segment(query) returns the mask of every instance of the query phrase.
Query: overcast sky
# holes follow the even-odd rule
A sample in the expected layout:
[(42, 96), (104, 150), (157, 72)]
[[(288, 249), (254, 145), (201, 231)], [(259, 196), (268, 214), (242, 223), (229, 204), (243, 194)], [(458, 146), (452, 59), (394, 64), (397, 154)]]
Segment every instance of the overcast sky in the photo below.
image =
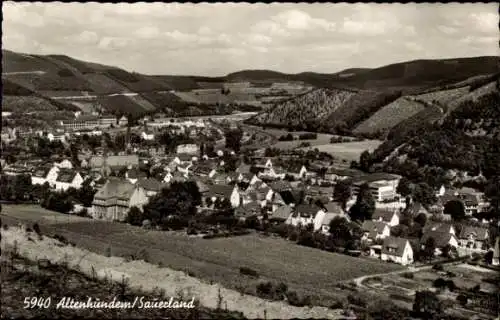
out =
[(64, 3), (23, 3), (3, 2), (3, 48), (26, 53), (65, 54), (79, 59), (122, 67), (128, 70), (149, 74), (183, 74), (217, 76), (244, 69), (269, 69), (291, 73), (307, 71), (330, 73), (353, 67), (376, 67), (405, 60), (464, 57), (499, 54), (498, 5), (494, 3), (484, 4), (251, 4), (244, 3), (190, 4), (138, 3), (134, 4)]

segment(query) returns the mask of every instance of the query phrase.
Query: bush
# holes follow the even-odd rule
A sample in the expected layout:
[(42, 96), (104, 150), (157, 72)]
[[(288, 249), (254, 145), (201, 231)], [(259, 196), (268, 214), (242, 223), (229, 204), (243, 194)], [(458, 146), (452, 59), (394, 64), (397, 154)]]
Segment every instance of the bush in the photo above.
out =
[(257, 283), (256, 291), (258, 296), (262, 298), (269, 299), (271, 296), (273, 287), (271, 282), (262, 282), (258, 284)]
[(414, 278), (414, 274), (410, 272), (406, 272), (402, 274), (403, 277), (408, 279), (412, 279)]
[(468, 297), (464, 294), (459, 294), (457, 297), (457, 301), (459, 302), (462, 307), (466, 306), (468, 301)]
[(443, 265), (441, 264), (437, 264), (433, 265), (432, 269), (436, 271), (443, 271), (444, 269)]
[(311, 300), (309, 296), (305, 296), (301, 298), (295, 291), (290, 291), (286, 293), (286, 297), (289, 304), (293, 306), (302, 307), (306, 306), (311, 304)]
[(354, 294), (349, 294), (347, 298), (349, 303), (350, 304), (365, 308), (367, 306), (367, 302), (361, 297), (353, 295)]
[(63, 68), (65, 69), (62, 69), (58, 71), (58, 75), (61, 77), (73, 77), (74, 75), (69, 69)]
[(246, 267), (240, 267), (239, 272), (240, 270), (240, 274), (249, 276), (254, 277), (259, 277), (259, 276), (258, 272), (250, 268)]

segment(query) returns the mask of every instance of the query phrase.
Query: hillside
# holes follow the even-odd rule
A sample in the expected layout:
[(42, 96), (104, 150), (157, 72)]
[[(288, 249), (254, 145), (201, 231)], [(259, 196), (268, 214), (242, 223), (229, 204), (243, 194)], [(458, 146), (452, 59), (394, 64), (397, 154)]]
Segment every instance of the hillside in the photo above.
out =
[[(500, 162), (498, 158), (500, 151), (500, 95), (498, 89), (489, 91), (475, 90), (476, 94), (475, 99), (463, 100), (453, 110), (443, 114), (441, 110), (432, 109), (432, 112), (420, 113), (395, 127), (390, 132), (386, 141), (374, 152), (373, 161), (377, 163), (387, 159), (391, 164), (393, 170), (399, 166), (389, 159), (385, 158), (390, 155), (393, 159), (404, 156), (408, 159), (416, 161), (420, 166), (427, 166), (468, 171), (472, 175), (477, 175), (481, 171), (488, 178), (500, 172)], [(399, 146), (403, 146), (395, 154), (394, 152)], [(483, 87), (491, 87), (491, 84)]]
[(356, 92), (336, 89), (317, 89), (283, 102), (276, 103), (274, 107), (252, 118), (249, 122), (260, 124), (277, 125), (307, 129), (312, 125), (316, 126), (320, 119), (328, 118), (330, 114), (345, 103), (348, 99), (356, 94)]

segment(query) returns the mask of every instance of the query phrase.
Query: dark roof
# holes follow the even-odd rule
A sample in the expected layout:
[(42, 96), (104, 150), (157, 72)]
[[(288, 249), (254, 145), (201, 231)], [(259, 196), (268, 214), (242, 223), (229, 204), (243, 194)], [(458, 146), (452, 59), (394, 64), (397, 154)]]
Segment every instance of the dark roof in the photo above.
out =
[(207, 196), (221, 197), (228, 198), (229, 198), (233, 191), (234, 187), (230, 185), (223, 185), (216, 184), (208, 186), (209, 190), (207, 192)]
[(283, 200), (286, 204), (296, 203), (297, 201), (297, 200), (293, 194), (290, 190), (285, 190), (287, 191), (283, 191), (279, 192), (280, 195)]
[(286, 205), (282, 206), (281, 206), (276, 209), (269, 218), (271, 220), (284, 220), (288, 219), (288, 218), (292, 212), (292, 208), (290, 206)]
[[(402, 257), (404, 253), (404, 249), (408, 241), (407, 239), (396, 237), (395, 237), (390, 236), (385, 238), (382, 247), (382, 253), (394, 256)], [(391, 252), (388, 250), (392, 249), (390, 248), (395, 249), (395, 252)]]
[(341, 207), (335, 202), (329, 202), (325, 204), (324, 207), (327, 213), (343, 213), (343, 211)]
[(280, 180), (278, 181), (272, 182), (269, 184), (270, 188), (276, 192), (281, 192), (286, 190), (290, 190), (292, 189), (290, 184), (289, 183), (285, 181)]
[(430, 214), (427, 210), (421, 203), (417, 202), (412, 202), (405, 210), (408, 214), (416, 216), (417, 215), (421, 213), (428, 215)]
[[(122, 156), (107, 156), (106, 162), (108, 166), (113, 167), (126, 167), (130, 165), (135, 166), (139, 166), (139, 157), (136, 155), (124, 155)], [(104, 162), (104, 156), (94, 156), (90, 159), (89, 164), (91, 168), (99, 168), (103, 166)]]
[(243, 206), (239, 207), (235, 209), (235, 216), (240, 217), (247, 217), (260, 214), (261, 212), (261, 207), (259, 203), (255, 202), (251, 202)]
[(435, 240), (435, 244), (437, 248), (440, 248), (444, 247), (449, 244), (450, 240), (455, 237), (454, 235), (446, 232), (429, 231), (429, 232), (424, 233), (421, 239), (421, 243), (424, 244), (429, 238), (433, 238)]
[(144, 172), (138, 169), (133, 168), (127, 171), (127, 177), (130, 179), (136, 179), (143, 178), (147, 177), (147, 174)]
[(152, 178), (147, 179), (143, 178), (138, 180), (137, 184), (141, 187), (148, 191), (152, 191), (159, 192), (162, 188), (164, 186), (159, 180)]
[(453, 227), (452, 224), (448, 223), (439, 222), (431, 221), (428, 220), (425, 225), (423, 229), (423, 232), (426, 233), (432, 231), (434, 231), (444, 233), (449, 233), (451, 227)]
[(362, 225), (362, 230), (369, 233), (368, 237), (371, 239), (375, 239), (377, 235), (378, 234), (382, 234), (385, 228), (389, 228), (388, 227), (384, 222), (365, 220)]
[(479, 227), (469, 226), (463, 226), (459, 236), (460, 239), (464, 239), (468, 238), (471, 234), (475, 235), (476, 238), (480, 240), (484, 240), (487, 238), (488, 234), (488, 229)]
[(314, 204), (299, 204), (301, 205), (297, 205), (295, 209), (296, 213), (302, 215), (302, 216), (306, 215), (307, 216), (312, 216), (314, 217), (321, 208)]
[(368, 183), (375, 182), (381, 180), (394, 180), (399, 179), (402, 177), (401, 176), (383, 172), (379, 172), (375, 173), (372, 173), (364, 176), (358, 177), (353, 178), (353, 183), (358, 184)]
[(390, 222), (393, 216), (399, 214), (395, 211), (387, 210), (376, 209), (372, 216), (372, 220), (379, 220), (380, 218), (385, 222)]
[(77, 174), (77, 172), (73, 170), (67, 169), (60, 169), (58, 173), (58, 175), (56, 181), (59, 182), (67, 183), (71, 183)]
[(135, 186), (131, 183), (129, 181), (117, 178), (109, 178), (108, 180), (101, 189), (99, 189), (94, 198), (101, 199), (109, 199), (114, 198), (125, 199), (129, 200), (135, 188)]
[(52, 167), (48, 166), (43, 166), (38, 168), (34, 171), (33, 176), (40, 178), (46, 178), (48, 174)]

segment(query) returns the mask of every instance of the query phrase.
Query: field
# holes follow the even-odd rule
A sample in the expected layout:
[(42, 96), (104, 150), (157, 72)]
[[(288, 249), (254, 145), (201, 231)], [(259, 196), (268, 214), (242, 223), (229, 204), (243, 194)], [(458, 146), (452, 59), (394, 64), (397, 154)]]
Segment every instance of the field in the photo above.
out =
[(378, 140), (364, 140), (366, 141), (326, 144), (318, 145), (310, 147), (303, 149), (313, 149), (317, 148), (321, 152), (325, 152), (330, 154), (334, 157), (340, 159), (351, 161), (353, 160), (358, 161), (360, 155), (363, 151), (368, 150), (371, 152), (377, 148), (382, 142)]
[(452, 101), (461, 97), (469, 92), (469, 87), (468, 86), (464, 87), (454, 89), (435, 91), (436, 92), (431, 92), (415, 96), (417, 99), (429, 102), (437, 101), (437, 102), (445, 105)]
[(408, 100), (406, 97), (402, 97), (385, 106), (355, 128), (354, 132), (359, 133), (374, 133), (389, 129), (426, 108), (420, 103)]
[(2, 100), (2, 111), (10, 111), (22, 113), (37, 111), (55, 111), (59, 109), (55, 106), (45, 99), (33, 96), (15, 96), (3, 95)]
[(338, 281), (350, 279), (364, 275), (401, 269), (398, 265), (384, 263), (369, 259), (351, 257), (296, 245), (279, 238), (266, 237), (253, 234), (247, 236), (209, 240), (171, 233), (145, 230), (124, 224), (112, 223), (90, 220), (59, 223), (54, 224), (53, 219), (46, 222), (46, 216), (57, 216), (57, 213), (50, 213), (34, 207), (18, 206), (4, 206), (2, 221), (16, 221), (4, 216), (15, 217), (20, 220), (38, 221), (44, 233), (58, 233), (82, 247), (98, 253), (105, 253), (109, 246), (112, 255), (123, 256), (134, 254), (143, 249), (147, 250), (153, 264), (161, 263), (175, 270), (186, 270), (198, 277), (207, 281), (220, 283), (226, 287), (252, 294), (259, 280), (240, 276), (239, 267), (252, 268), (258, 272), (261, 280), (268, 280), (287, 283), (289, 287), (299, 293), (314, 294), (316, 300), (326, 304), (334, 302), (340, 293), (336, 286)]

